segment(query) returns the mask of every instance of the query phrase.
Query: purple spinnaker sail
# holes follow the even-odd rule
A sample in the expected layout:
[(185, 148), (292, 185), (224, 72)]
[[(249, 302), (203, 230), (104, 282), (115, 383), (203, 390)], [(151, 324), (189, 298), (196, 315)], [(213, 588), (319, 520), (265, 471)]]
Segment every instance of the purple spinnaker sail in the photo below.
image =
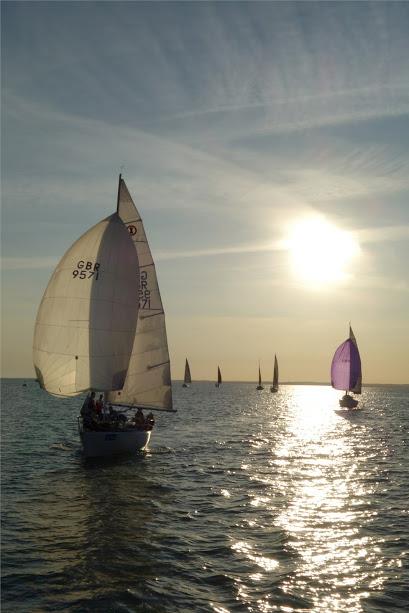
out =
[(333, 388), (348, 391), (352, 391), (355, 387), (361, 375), (361, 362), (359, 352), (357, 346), (351, 339), (348, 339), (338, 347), (333, 358), (331, 368), (331, 384)]

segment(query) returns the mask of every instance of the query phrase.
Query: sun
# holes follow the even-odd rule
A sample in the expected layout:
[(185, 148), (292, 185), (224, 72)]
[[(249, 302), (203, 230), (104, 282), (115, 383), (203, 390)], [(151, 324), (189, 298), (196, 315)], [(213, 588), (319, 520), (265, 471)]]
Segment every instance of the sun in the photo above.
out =
[(298, 278), (314, 287), (335, 284), (346, 280), (349, 276), (347, 268), (351, 261), (359, 253), (359, 245), (351, 233), (338, 228), (321, 217), (316, 217), (302, 220), (294, 224), (287, 239), (286, 244), (291, 256), (293, 271)]

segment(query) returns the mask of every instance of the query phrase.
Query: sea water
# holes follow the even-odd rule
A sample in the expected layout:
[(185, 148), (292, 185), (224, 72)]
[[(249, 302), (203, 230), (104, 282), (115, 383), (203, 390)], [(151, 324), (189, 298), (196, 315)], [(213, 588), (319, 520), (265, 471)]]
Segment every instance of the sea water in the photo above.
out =
[(211, 383), (194, 383), (188, 390), (174, 384), (176, 414), (159, 413), (148, 452), (120, 458), (84, 460), (81, 454), (76, 419), (81, 399), (52, 399), (32, 381), (2, 380), (2, 609), (4, 613), (56, 611), (88, 612), (263, 612), (377, 612), (409, 610), (408, 538), (409, 528), (409, 387), (365, 387), (357, 412), (337, 412), (339, 393), (326, 386), (283, 385), (277, 394), (255, 391), (255, 384), (225, 383), (218, 389)]

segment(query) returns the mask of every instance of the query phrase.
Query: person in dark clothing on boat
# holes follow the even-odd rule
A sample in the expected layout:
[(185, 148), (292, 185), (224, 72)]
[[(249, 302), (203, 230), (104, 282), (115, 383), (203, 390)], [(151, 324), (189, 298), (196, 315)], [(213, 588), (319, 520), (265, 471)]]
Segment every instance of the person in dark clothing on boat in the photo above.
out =
[(84, 426), (88, 428), (92, 427), (93, 418), (95, 414), (95, 408), (96, 410), (95, 401), (95, 392), (91, 392), (91, 393), (85, 400), (80, 412), (83, 419)]
[(101, 420), (103, 413), (103, 409), (104, 405), (103, 394), (100, 394), (99, 398), (96, 402), (95, 405), (95, 409), (98, 416)]
[(134, 418), (135, 427), (139, 430), (143, 430), (145, 425), (145, 418), (141, 408), (138, 408)]
[(148, 431), (152, 430), (155, 423), (154, 415), (151, 411), (146, 417), (145, 424), (145, 429)]

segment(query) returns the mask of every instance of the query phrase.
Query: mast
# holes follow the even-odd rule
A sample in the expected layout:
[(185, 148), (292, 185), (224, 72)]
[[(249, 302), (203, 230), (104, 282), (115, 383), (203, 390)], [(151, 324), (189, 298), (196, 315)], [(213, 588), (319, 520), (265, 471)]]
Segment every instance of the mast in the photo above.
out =
[(120, 172), (119, 177), (118, 184), (117, 201), (117, 214), (119, 211), (119, 207), (120, 191), (122, 176)]

